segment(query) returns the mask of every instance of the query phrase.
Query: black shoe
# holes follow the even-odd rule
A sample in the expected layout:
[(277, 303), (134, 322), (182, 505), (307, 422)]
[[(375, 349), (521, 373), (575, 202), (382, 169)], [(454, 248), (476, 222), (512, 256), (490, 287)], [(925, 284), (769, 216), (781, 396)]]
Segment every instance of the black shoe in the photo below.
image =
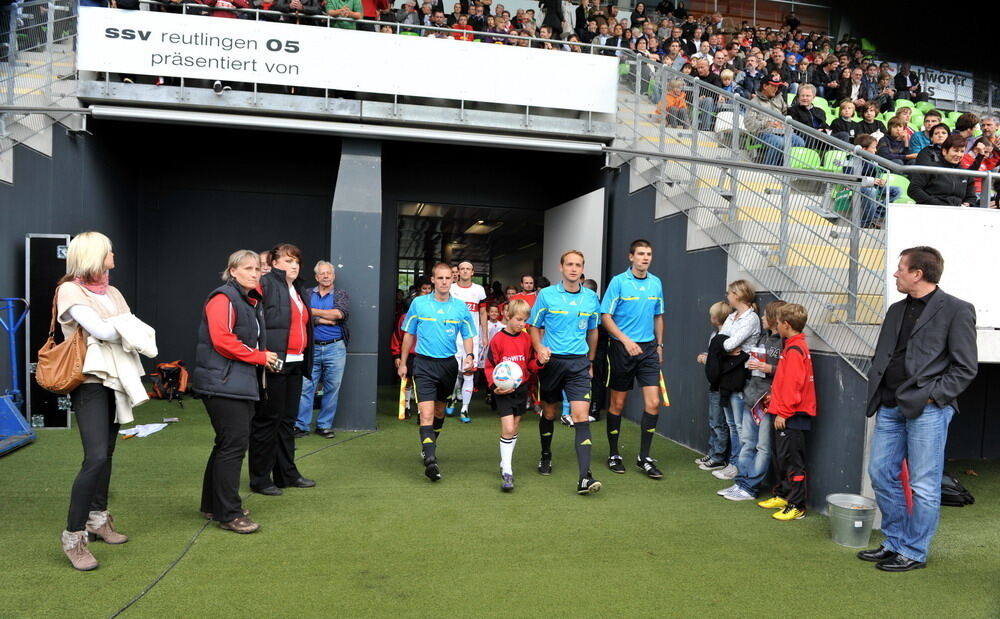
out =
[(887, 549), (883, 546), (880, 546), (876, 549), (871, 549), (858, 552), (856, 556), (860, 559), (864, 561), (874, 562), (878, 563), (897, 556), (897, 553)]
[(433, 482), (436, 482), (440, 480), (442, 476), (439, 468), (435, 459), (425, 459), (424, 463), (425, 465), (424, 475)]
[(580, 479), (577, 488), (577, 493), (581, 495), (593, 494), (597, 492), (601, 489), (601, 483), (597, 480), (588, 477)]
[(287, 484), (285, 487), (310, 488), (316, 486), (316, 481), (302, 477), (301, 477)]
[(619, 474), (624, 474), (626, 470), (621, 456), (616, 454), (609, 457), (607, 464), (609, 469), (613, 472)]
[(335, 432), (330, 428), (317, 428), (315, 431), (316, 434), (322, 437), (327, 439), (331, 439), (335, 437)]
[(895, 553), (895, 556), (884, 560), (876, 564), (876, 568), (883, 571), (894, 572), (902, 572), (925, 568), (926, 562), (916, 561)]
[(251, 488), (251, 490), (255, 492), (263, 495), (272, 496), (279, 496), (283, 494), (282, 490), (274, 485), (272, 485), (267, 487), (259, 489), (255, 489)]
[(296, 429), (293, 433), (293, 437), (297, 439), (305, 437), (309, 435), (309, 431), (307, 430)]
[(656, 460), (647, 456), (646, 458), (637, 457), (636, 465), (647, 474), (650, 478), (659, 479), (663, 476), (662, 472), (655, 466)]
[(547, 454), (543, 453), (537, 467), (538, 472), (542, 475), (546, 476), (551, 475), (552, 471), (552, 467), (551, 454)]

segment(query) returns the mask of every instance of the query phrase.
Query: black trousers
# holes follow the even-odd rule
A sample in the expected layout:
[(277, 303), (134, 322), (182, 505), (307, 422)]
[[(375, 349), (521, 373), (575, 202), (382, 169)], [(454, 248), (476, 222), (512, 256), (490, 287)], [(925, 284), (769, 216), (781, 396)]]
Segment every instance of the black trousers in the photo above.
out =
[(239, 493), (242, 464), (249, 445), (251, 420), (254, 414), (254, 401), (222, 397), (207, 397), (204, 402), (215, 433), (215, 440), (204, 473), (201, 501), (201, 511), (212, 513), (218, 522), (227, 522), (242, 516), (242, 505)]
[(807, 495), (806, 453), (805, 431), (787, 428), (783, 430), (774, 429), (774, 443), (773, 460), (776, 483), (774, 494), (787, 500), (792, 506), (804, 508)]
[(283, 488), (302, 476), (294, 464), (295, 443), (294, 434), (294, 424), (297, 417), (302, 388), (302, 362), (293, 362), (285, 365), (285, 372), (280, 374), (268, 373), (262, 399), (257, 403), (251, 426), (249, 458), (250, 488), (258, 490), (274, 485)]
[(90, 511), (103, 511), (107, 509), (109, 487), (115, 443), (120, 425), (116, 421), (114, 392), (100, 384), (85, 383), (76, 388), (70, 395), (83, 446), (84, 459), (72, 487), (66, 530), (73, 532), (84, 530)]

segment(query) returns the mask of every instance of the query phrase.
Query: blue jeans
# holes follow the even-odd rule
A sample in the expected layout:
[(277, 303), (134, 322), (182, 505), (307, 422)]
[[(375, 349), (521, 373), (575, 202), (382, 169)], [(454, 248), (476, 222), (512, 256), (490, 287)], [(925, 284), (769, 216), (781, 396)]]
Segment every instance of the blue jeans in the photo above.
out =
[[(764, 144), (764, 153), (762, 162), (766, 165), (779, 166), (783, 165), (784, 149), (784, 144), (785, 138), (783, 134), (770, 132), (765, 132), (758, 135), (757, 139)], [(805, 145), (804, 140), (799, 136), (793, 133), (791, 137), (791, 147), (801, 147)]]
[(756, 495), (758, 487), (763, 483), (767, 475), (771, 461), (772, 425), (772, 415), (765, 414), (761, 420), (759, 425), (754, 422), (753, 415), (748, 411), (744, 413), (740, 432), (741, 442), (740, 456), (738, 462), (738, 475), (734, 480), (736, 484), (749, 493)]
[[(885, 536), (883, 547), (916, 561), (926, 561), (929, 546), (938, 526), (945, 447), (948, 427), (954, 413), (954, 408), (928, 404), (920, 416), (914, 419), (906, 419), (896, 407), (880, 407), (877, 415), (869, 465), (869, 473), (878, 506), (882, 513), (882, 530)], [(900, 481), (901, 463), (907, 458), (913, 499), (913, 513), (908, 514), (902, 485)]]
[(699, 99), (696, 104), (698, 109), (698, 129), (702, 131), (709, 131), (713, 130), (717, 108), (717, 100), (706, 96)]
[(322, 380), (323, 394), (320, 411), (316, 421), (317, 429), (331, 429), (337, 409), (339, 394), (346, 358), (346, 343), (342, 340), (330, 344), (313, 346), (314, 356), (311, 376), (303, 377), (302, 392), (296, 424), (296, 429), (308, 431), (312, 418), (314, 398), (317, 384)]
[(729, 433), (724, 412), (720, 404), (720, 395), (718, 391), (709, 391), (708, 396), (708, 418), (710, 430), (709, 438), (708, 457), (714, 462), (725, 462), (727, 442), (729, 438)]
[(728, 463), (738, 467), (739, 465), (738, 459), (740, 454), (741, 442), (739, 431), (742, 421), (745, 407), (743, 397), (741, 392), (731, 393), (728, 403), (723, 401), (722, 407), (727, 425), (729, 429), (729, 444), (730, 450)]
[(883, 202), (885, 195), (885, 191), (889, 191), (889, 202), (891, 203), (899, 197), (900, 192), (900, 188), (895, 186), (889, 186), (885, 188), (873, 187), (863, 187), (859, 189), (861, 194), (862, 210), (861, 226), (866, 228), (871, 226), (877, 218), (885, 218), (885, 209)]

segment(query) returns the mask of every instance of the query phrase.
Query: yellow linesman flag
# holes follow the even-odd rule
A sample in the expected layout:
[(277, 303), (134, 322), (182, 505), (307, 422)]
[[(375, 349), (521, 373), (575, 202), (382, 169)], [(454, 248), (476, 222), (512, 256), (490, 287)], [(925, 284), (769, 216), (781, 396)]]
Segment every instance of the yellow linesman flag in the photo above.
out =
[(401, 420), (406, 420), (406, 394), (407, 378), (402, 378), (401, 383), (399, 396), (398, 419)]
[(671, 405), (665, 383), (664, 375), (661, 369), (659, 383), (660, 391), (663, 402), (663, 406), (668, 407)]

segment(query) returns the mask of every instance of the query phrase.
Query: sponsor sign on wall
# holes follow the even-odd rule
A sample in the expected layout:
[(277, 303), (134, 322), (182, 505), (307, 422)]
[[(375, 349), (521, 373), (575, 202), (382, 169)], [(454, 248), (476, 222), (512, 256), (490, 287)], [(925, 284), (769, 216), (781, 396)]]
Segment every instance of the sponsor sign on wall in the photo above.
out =
[(157, 12), (80, 7), (77, 64), (79, 70), (270, 84), (508, 104), (609, 113), (616, 112), (617, 61), (614, 57), (444, 39), (392, 35), (343, 29)]

